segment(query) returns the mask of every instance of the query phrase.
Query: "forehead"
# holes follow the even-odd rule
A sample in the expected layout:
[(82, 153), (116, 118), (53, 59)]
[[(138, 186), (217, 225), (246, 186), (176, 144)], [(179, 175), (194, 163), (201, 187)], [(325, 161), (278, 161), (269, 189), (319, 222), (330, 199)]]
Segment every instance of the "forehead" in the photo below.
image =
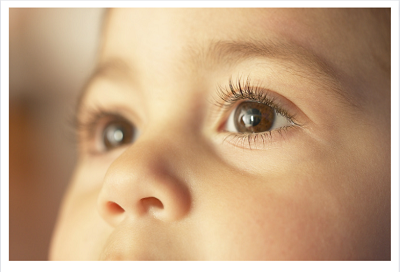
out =
[[(294, 40), (298, 43), (305, 45), (310, 40), (306, 37), (313, 34), (315, 29), (309, 27), (307, 23), (299, 23), (302, 17), (298, 10), (244, 9), (117, 9), (109, 11), (103, 55), (114, 54), (113, 50), (119, 49), (120, 54), (130, 55), (134, 54), (132, 47), (142, 50), (137, 54), (144, 56), (148, 52), (152, 57), (156, 53), (163, 54), (166, 50), (170, 54), (177, 53), (174, 58), (182, 58), (187, 57), (181, 52), (187, 52), (196, 48), (203, 47), (212, 41), (219, 40), (239, 40), (244, 41), (269, 39), (277, 36), (280, 40), (286, 39)], [(299, 32), (303, 35), (292, 35)]]
[[(359, 69), (354, 67), (365, 67), (377, 61), (383, 66), (390, 62), (390, 55), (381, 52), (388, 52), (387, 39), (388, 34), (390, 48), (390, 28), (387, 23), (382, 26), (382, 15), (388, 14), (382, 9), (273, 9), (236, 8), (232, 9), (224, 8), (203, 9), (197, 8), (186, 9), (164, 8), (138, 9), (116, 9), (109, 12), (106, 24), (102, 55), (103, 59), (116, 55), (123, 55), (128, 62), (141, 61), (146, 58), (149, 62), (156, 56), (158, 63), (187, 58), (195, 49), (203, 47), (212, 41), (219, 40), (262, 41), (268, 39), (276, 40), (296, 44), (319, 56), (346, 73), (356, 75)], [(351, 67), (342, 64), (347, 62), (352, 63)], [(366, 54), (372, 57), (365, 58)]]
[(347, 9), (343, 8), (335, 9), (305, 9), (247, 8), (179, 8), (129, 8), (127, 9), (113, 9), (108, 12), (106, 30), (109, 42), (118, 44), (122, 39), (125, 43), (129, 40), (136, 43), (153, 41), (158, 42), (173, 38), (178, 41), (189, 40), (193, 43), (209, 39), (251, 39), (274, 36), (294, 40), (302, 45), (311, 47), (326, 46), (326, 40), (340, 45), (340, 41), (353, 37), (360, 37), (365, 31), (359, 33), (359, 29), (367, 27), (372, 36), (376, 31), (382, 31), (379, 27), (382, 13), (377, 9)]
[[(278, 52), (281, 60), (296, 60), (299, 65), (304, 59), (304, 66), (318, 70), (332, 72), (333, 77), (348, 87), (354, 98), (362, 97), (361, 93), (368, 86), (372, 86), (372, 77), (378, 83), (377, 77), (386, 78), (390, 69), (390, 17), (385, 9), (267, 9), (241, 8), (229, 9), (225, 8), (203, 9), (193, 8), (189, 9), (159, 8), (131, 8), (129, 9), (111, 9), (107, 14), (101, 51), (99, 67), (113, 59), (122, 59), (137, 78), (145, 78), (144, 71), (148, 71), (152, 74), (165, 75), (166, 71), (177, 70), (179, 75), (190, 72), (195, 75), (205, 69), (237, 59), (238, 54), (230, 55), (226, 58), (218, 58), (224, 55), (224, 50), (210, 50), (211, 47), (221, 41), (227, 43), (234, 42), (263, 44), (267, 41), (275, 46), (270, 53)], [(254, 47), (248, 51), (256, 52), (261, 47)], [(309, 71), (304, 69), (306, 75)], [(241, 51), (239, 46), (236, 51)]]
[[(98, 79), (108, 75), (133, 79), (135, 84), (152, 83), (166, 85), (162, 78), (177, 79), (189, 74), (188, 80), (201, 80), (203, 72), (224, 65), (241, 55), (245, 57), (254, 53), (258, 56), (265, 53), (270, 57), (278, 57), (279, 64), (291, 68), (297, 75), (300, 70), (302, 75), (317, 80), (328, 94), (335, 93), (351, 104), (355, 101), (367, 105), (373, 103), (383, 95), (390, 96), (390, 9), (166, 9), (148, 9), (135, 8), (131, 9), (115, 9), (109, 10), (106, 17), (102, 44), (98, 66), (86, 86), (90, 86)], [(241, 43), (232, 50), (240, 54), (228, 54), (232, 47), (214, 47), (221, 50), (209, 50), (220, 41), (224, 44)], [(90, 88), (86, 87), (81, 96), (81, 102), (86, 96)], [(251, 44), (242, 50), (241, 45)], [(252, 44), (261, 45), (253, 48)], [(171, 78), (172, 72), (176, 78)], [(388, 92), (378, 91), (388, 89)], [(293, 62), (298, 65), (292, 66)]]

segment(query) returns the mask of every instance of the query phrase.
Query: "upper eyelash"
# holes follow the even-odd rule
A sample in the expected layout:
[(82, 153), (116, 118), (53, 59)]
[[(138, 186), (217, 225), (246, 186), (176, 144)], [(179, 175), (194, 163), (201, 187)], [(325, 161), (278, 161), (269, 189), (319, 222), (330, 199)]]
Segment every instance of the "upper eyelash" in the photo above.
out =
[[(289, 112), (283, 108), (280, 104), (266, 89), (256, 85), (252, 85), (248, 76), (248, 78), (244, 81), (238, 80), (234, 84), (231, 77), (229, 80), (229, 87), (223, 87), (219, 86), (218, 91), (218, 95), (222, 101), (216, 101), (217, 105), (222, 108), (227, 109), (231, 108), (236, 102), (243, 100), (248, 100), (262, 103), (274, 109), (278, 113), (284, 116), (296, 126), (300, 126), (295, 120), (295, 115), (289, 114)], [(75, 116), (74, 121), (74, 126), (76, 134), (79, 137), (90, 139), (95, 136), (97, 128), (101, 119), (103, 118), (126, 119), (118, 113), (107, 110), (100, 107), (96, 107), (91, 109), (86, 109), (84, 118), (78, 115)], [(259, 138), (264, 143), (266, 138), (271, 137), (271, 131), (267, 131), (260, 133), (254, 133), (231, 135), (229, 136), (237, 136), (237, 140), (248, 141), (250, 146), (250, 141), (255, 141)], [(284, 127), (275, 130), (281, 134), (283, 130), (287, 129), (289, 127)]]
[[(79, 114), (75, 116), (75, 124), (74, 126), (78, 144), (78, 149), (86, 151), (83, 151), (89, 153), (92, 155), (100, 155), (107, 151), (105, 150), (97, 150), (97, 148), (93, 148), (91, 144), (85, 145), (80, 146), (81, 143), (87, 143), (93, 139), (98, 138), (99, 130), (103, 130), (109, 122), (118, 120), (127, 122), (131, 124), (135, 127), (133, 124), (120, 113), (116, 111), (107, 109), (97, 106), (98, 107), (89, 108), (85, 109), (84, 116), (80, 115)], [(110, 121), (106, 121), (107, 118)]]
[(90, 139), (96, 135), (99, 124), (103, 118), (107, 118), (115, 120), (122, 120), (120, 119), (126, 120), (121, 114), (101, 108), (102, 107), (94, 107), (96, 108), (86, 109), (83, 117), (78, 115), (75, 118), (75, 128), (76, 134), (78, 138), (79, 143), (79, 138)]
[(234, 84), (231, 77), (229, 80), (229, 88), (219, 86), (218, 91), (218, 95), (222, 101), (217, 101), (217, 106), (221, 108), (228, 109), (234, 104), (238, 101), (245, 100), (249, 100), (257, 102), (262, 103), (274, 109), (278, 113), (289, 119), (294, 125), (299, 125), (296, 121), (295, 115), (290, 113), (282, 107), (278, 101), (268, 93), (266, 89), (259, 86), (251, 84), (250, 78), (248, 77), (244, 82), (239, 78)]
[[(240, 101), (252, 101), (264, 104), (274, 109), (278, 113), (285, 117), (294, 125), (293, 127), (302, 127), (296, 120), (295, 115), (289, 113), (273, 95), (271, 91), (257, 85), (252, 84), (248, 76), (244, 82), (239, 78), (234, 84), (231, 77), (229, 80), (229, 87), (223, 87), (219, 86), (218, 91), (218, 96), (222, 99), (216, 102), (217, 106), (226, 110), (227, 111), (231, 109), (233, 105)], [(229, 137), (235, 146), (240, 146), (245, 150), (247, 145), (252, 150), (252, 143), (260, 142), (264, 148), (266, 141), (273, 139), (273, 131), (284, 137), (286, 134), (282, 133), (292, 127), (286, 126), (274, 130), (257, 133), (229, 133), (224, 140), (225, 142)]]
[(96, 108), (94, 109), (86, 110), (85, 113), (86, 116), (84, 118), (80, 118), (79, 116), (75, 117), (75, 127), (77, 132), (88, 132), (90, 136), (91, 134), (95, 133), (96, 127), (100, 119), (111, 115), (110, 113), (100, 108)]

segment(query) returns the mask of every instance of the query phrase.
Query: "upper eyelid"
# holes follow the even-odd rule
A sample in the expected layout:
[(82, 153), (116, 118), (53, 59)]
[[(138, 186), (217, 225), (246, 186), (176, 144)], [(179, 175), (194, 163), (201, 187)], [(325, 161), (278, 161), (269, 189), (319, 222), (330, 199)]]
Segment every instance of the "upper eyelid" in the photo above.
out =
[[(222, 85), (220, 84), (214, 87), (218, 96), (218, 99), (214, 96), (211, 102), (218, 105), (213, 109), (222, 108), (224, 109), (223, 116), (221, 116), (221, 111), (217, 110), (219, 118), (213, 115), (211, 120), (219, 122), (218, 119), (228, 114), (228, 109), (231, 109), (235, 103), (246, 100), (253, 100), (259, 102), (263, 102), (277, 110), (277, 112), (287, 117), (296, 124), (300, 124), (296, 117), (298, 111), (298, 107), (294, 110), (288, 105), (291, 101), (279, 94), (262, 86), (262, 85), (258, 83), (254, 84), (250, 79), (250, 75), (246, 77), (240, 76), (234, 80), (230, 76), (229, 80)], [(135, 125), (135, 127), (140, 127), (140, 116), (136, 116), (137, 114), (128, 108), (125, 113), (121, 111), (121, 100), (116, 101), (117, 105), (99, 105), (88, 103), (88, 99), (93, 96), (94, 89), (93, 92), (89, 92), (88, 95), (81, 105), (76, 119), (81, 120), (77, 123), (90, 123), (86, 120), (82, 122), (82, 115), (90, 115), (94, 116), (93, 112), (103, 112), (103, 116), (108, 115), (121, 116)], [(238, 94), (234, 97), (231, 90), (233, 90)], [(262, 101), (259, 101), (260, 96), (262, 96)], [(131, 118), (132, 112), (135, 118)]]
[(92, 137), (94, 135), (96, 128), (102, 120), (106, 119), (113, 120), (119, 120), (128, 122), (132, 124), (136, 129), (139, 122), (137, 118), (133, 118), (128, 112), (121, 107), (111, 106), (97, 106), (82, 104), (81, 111), (75, 115), (75, 128), (78, 133), (84, 132), (85, 133), (89, 133), (89, 137)]
[[(340, 75), (343, 74), (336, 67), (323, 56), (313, 50), (293, 41), (287, 41), (284, 39), (271, 39), (267, 38), (263, 40), (250, 40), (246, 41), (230, 40), (212, 40), (206, 47), (194, 46), (197, 50), (192, 49), (193, 52), (202, 52), (201, 56), (208, 56), (207, 61), (213, 65), (224, 64), (236, 65), (241, 62), (248, 60), (255, 59), (262, 60), (266, 63), (284, 65), (285, 70), (293, 74), (300, 74), (302, 78), (306, 78), (318, 85), (324, 86), (321, 90), (322, 93), (333, 97), (352, 107), (358, 108), (361, 96), (355, 95), (354, 90), (345, 89)], [(193, 57), (197, 57), (196, 53)]]
[(124, 114), (115, 110), (99, 107), (94, 108), (84, 108), (84, 114), (87, 115), (83, 118), (81, 117), (77, 122), (75, 127), (75, 131), (78, 138), (77, 138), (79, 145), (83, 143), (83, 147), (82, 152), (85, 148), (85, 153), (87, 152), (93, 155), (101, 154), (106, 150), (101, 150), (98, 146), (99, 136), (110, 123), (118, 121), (129, 123), (132, 127), (136, 134), (138, 131), (136, 124), (129, 118)]
[(228, 116), (234, 105), (240, 103), (238, 102), (248, 100), (263, 103), (274, 108), (277, 112), (291, 120), (296, 125), (301, 126), (300, 117), (305, 114), (288, 99), (283, 97), (275, 92), (261, 86), (261, 84), (253, 84), (249, 76), (243, 81), (241, 76), (237, 81), (233, 81), (230, 77), (228, 85), (219, 85), (217, 91), (218, 97), (214, 104), (219, 108), (222, 108), (224, 112), (223, 115)]
[(96, 84), (100, 83), (103, 81), (110, 83), (119, 85), (123, 82), (129, 82), (129, 84), (135, 83), (135, 79), (131, 77), (134, 75), (132, 67), (125, 61), (120, 58), (112, 58), (105, 61), (100, 62), (92, 72), (91, 74), (84, 84), (81, 90), (76, 103), (75, 110), (78, 113), (85, 105), (85, 101), (92, 91)]
[(116, 116), (116, 115), (100, 108), (95, 108), (97, 109), (83, 109), (84, 112), (81, 112), (81, 114), (76, 116), (75, 127), (78, 134), (84, 133), (83, 134), (87, 137), (93, 137), (96, 133), (96, 129), (99, 124), (100, 121), (105, 118), (112, 118), (112, 116)]
[[(239, 62), (254, 59), (260, 59), (270, 64), (273, 61), (285, 64), (294, 64), (294, 68), (287, 68), (293, 66), (291, 65), (284, 68), (295, 75), (305, 70), (308, 73), (301, 73), (302, 78), (306, 77), (312, 81), (323, 87), (320, 91), (327, 91), (327, 94), (333, 95), (353, 107), (357, 107), (356, 103), (361, 100), (349, 90), (343, 88), (338, 72), (325, 58), (319, 56), (314, 52), (298, 44), (281, 40), (272, 40), (268, 39), (263, 41), (252, 40), (247, 42), (232, 40), (213, 40), (205, 46), (193, 45), (188, 52), (190, 57), (185, 64), (190, 63), (199, 63), (198, 58), (207, 58), (203, 60), (213, 65), (218, 64), (229, 65), (229, 60), (234, 60), (235, 65)], [(88, 87), (95, 81), (100, 78), (107, 78), (110, 80), (121, 79), (129, 81), (129, 84), (134, 84), (138, 82), (138, 78), (135, 78), (137, 67), (134, 67), (118, 56), (110, 58), (107, 58), (101, 61), (93, 72), (81, 94), (81, 101), (88, 91)], [(196, 65), (195, 70), (199, 69)]]
[[(128, 83), (114, 79), (101, 73), (97, 73), (97, 75), (91, 78), (87, 83), (81, 96), (79, 97), (75, 106), (75, 120), (81, 119), (79, 120), (88, 119), (84, 116), (90, 115), (90, 113), (103, 111), (103, 112), (112, 114), (116, 116), (120, 116), (132, 122), (137, 127), (142, 125), (144, 120), (145, 115), (142, 107), (144, 103), (139, 103), (143, 98), (139, 92), (135, 91), (138, 88), (134, 88)], [(128, 98), (131, 102), (129, 104), (125, 103)], [(115, 66), (111, 65), (109, 69), (113, 70), (117, 68), (110, 68)]]

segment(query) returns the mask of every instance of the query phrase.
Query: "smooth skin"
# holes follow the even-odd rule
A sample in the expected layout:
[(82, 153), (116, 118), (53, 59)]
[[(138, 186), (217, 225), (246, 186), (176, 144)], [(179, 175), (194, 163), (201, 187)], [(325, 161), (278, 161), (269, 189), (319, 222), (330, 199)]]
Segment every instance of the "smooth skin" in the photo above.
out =
[[(99, 59), (99, 68), (92, 78), (82, 98), (77, 119), (84, 120), (89, 117), (88, 109), (99, 107), (122, 116), (135, 126), (138, 132), (133, 142), (105, 151), (101, 134), (108, 117), (99, 120), (93, 133), (79, 132), (79, 159), (70, 185), (64, 198), (49, 254), (50, 260), (390, 260), (390, 10), (352, 9), (117, 9), (108, 11)], [(221, 108), (218, 88), (229, 89), (229, 78), (234, 83), (248, 77), (255, 84), (273, 95), (279, 105), (294, 116), (297, 124), (281, 131), (275, 130), (258, 137), (249, 139), (236, 132), (226, 131), (226, 121), (237, 105)]]

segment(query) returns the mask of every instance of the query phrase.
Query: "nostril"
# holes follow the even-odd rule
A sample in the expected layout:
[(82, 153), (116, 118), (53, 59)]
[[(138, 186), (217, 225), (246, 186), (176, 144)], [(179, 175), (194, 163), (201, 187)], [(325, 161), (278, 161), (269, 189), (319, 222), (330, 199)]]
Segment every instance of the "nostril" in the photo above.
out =
[(109, 201), (107, 204), (107, 206), (110, 212), (114, 214), (119, 214), (124, 212), (124, 210), (121, 206), (114, 202)]
[(164, 207), (163, 203), (158, 199), (154, 197), (148, 197), (140, 200), (143, 206), (147, 208), (150, 208), (163, 209)]

